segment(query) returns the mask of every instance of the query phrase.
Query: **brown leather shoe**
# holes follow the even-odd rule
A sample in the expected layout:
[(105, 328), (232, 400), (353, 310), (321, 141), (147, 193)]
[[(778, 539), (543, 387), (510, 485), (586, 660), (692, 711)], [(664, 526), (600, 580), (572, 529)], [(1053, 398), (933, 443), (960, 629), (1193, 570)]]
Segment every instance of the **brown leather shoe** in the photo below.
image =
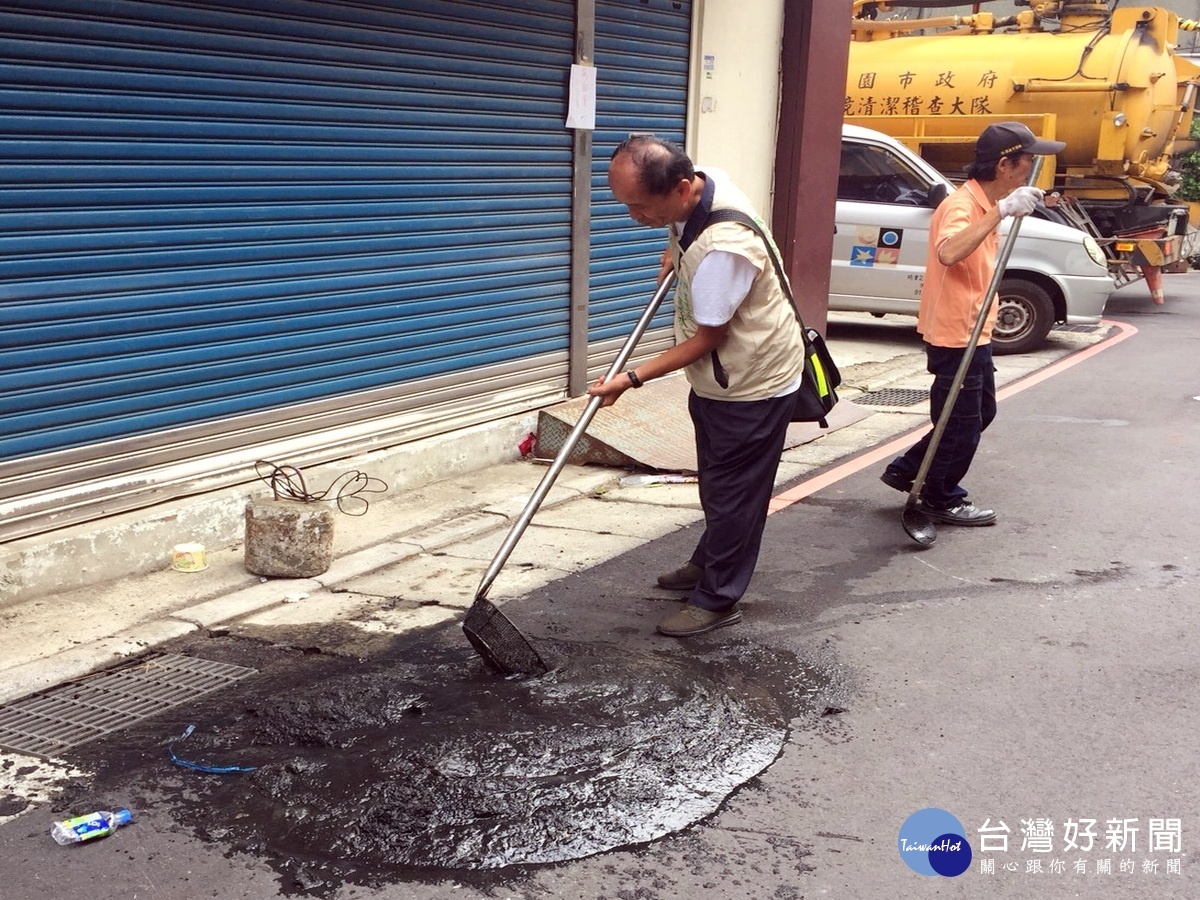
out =
[(657, 583), (659, 587), (670, 590), (690, 591), (696, 586), (702, 574), (702, 569), (689, 561), (683, 566), (671, 572), (657, 576)]
[(736, 605), (728, 610), (718, 611), (706, 610), (688, 603), (684, 605), (676, 612), (662, 620), (657, 627), (659, 633), (674, 637), (685, 637), (703, 634), (721, 627), (733, 625), (741, 621), (742, 613)]

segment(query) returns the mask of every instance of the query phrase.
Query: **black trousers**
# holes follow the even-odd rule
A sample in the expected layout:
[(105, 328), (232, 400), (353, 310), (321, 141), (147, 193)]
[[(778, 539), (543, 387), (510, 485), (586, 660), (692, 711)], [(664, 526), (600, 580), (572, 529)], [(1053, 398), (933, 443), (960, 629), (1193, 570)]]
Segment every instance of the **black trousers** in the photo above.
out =
[[(982, 433), (996, 417), (997, 405), (992, 346), (984, 343), (975, 349), (961, 389), (947, 422), (921, 492), (921, 500), (932, 508), (949, 509), (963, 502), (969, 494), (962, 484), (977, 451)], [(926, 344), (927, 370), (936, 377), (931, 390), (931, 422), (936, 425), (944, 413), (951, 386), (966, 348), (943, 348)], [(904, 454), (892, 461), (888, 469), (910, 480), (915, 479), (932, 435), (928, 434)]]
[(689, 599), (692, 604), (707, 610), (720, 611), (729, 609), (739, 601), (747, 589), (757, 561), (770, 500), (794, 402), (794, 396), (755, 401), (736, 402), (701, 398), (693, 392), (689, 398), (689, 411), (694, 425), (697, 451), (700, 499), (705, 517), (705, 529), (690, 560), (704, 571)]

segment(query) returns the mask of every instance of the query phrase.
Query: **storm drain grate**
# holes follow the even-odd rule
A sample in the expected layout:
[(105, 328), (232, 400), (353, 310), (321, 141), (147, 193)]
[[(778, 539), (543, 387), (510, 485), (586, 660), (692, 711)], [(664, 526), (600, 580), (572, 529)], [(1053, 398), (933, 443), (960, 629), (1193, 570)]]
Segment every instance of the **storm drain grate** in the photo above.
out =
[(863, 394), (861, 397), (855, 398), (856, 403), (874, 406), (906, 407), (929, 401), (930, 391), (926, 389), (894, 388), (886, 388), (878, 391)]
[(1102, 324), (1089, 324), (1079, 325), (1060, 324), (1053, 326), (1052, 330), (1058, 332), (1081, 333), (1096, 333), (1108, 330), (1109, 326)]
[(0, 706), (0, 748), (45, 758), (128, 726), (136, 722), (255, 674), (255, 669), (172, 654), (147, 658), (122, 669), (108, 671)]

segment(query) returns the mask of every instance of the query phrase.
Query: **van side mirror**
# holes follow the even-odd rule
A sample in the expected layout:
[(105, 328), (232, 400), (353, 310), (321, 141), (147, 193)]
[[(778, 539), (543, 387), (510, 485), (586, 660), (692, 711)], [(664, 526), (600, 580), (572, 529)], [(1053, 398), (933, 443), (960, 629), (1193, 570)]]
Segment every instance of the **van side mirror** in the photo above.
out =
[(929, 190), (926, 205), (932, 209), (936, 209), (940, 204), (948, 195), (948, 189), (947, 185), (941, 182), (936, 182)]

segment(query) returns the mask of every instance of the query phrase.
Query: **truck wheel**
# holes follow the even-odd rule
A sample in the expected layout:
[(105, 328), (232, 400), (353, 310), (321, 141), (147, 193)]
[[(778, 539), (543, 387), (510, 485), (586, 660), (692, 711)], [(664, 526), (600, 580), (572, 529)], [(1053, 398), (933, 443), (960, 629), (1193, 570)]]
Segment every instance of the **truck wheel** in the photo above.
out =
[(1047, 291), (1035, 283), (1019, 278), (1007, 278), (1002, 280), (999, 289), (999, 306), (997, 322), (992, 335), (993, 352), (998, 355), (1024, 353), (1036, 349), (1043, 343), (1055, 320), (1053, 303)]

